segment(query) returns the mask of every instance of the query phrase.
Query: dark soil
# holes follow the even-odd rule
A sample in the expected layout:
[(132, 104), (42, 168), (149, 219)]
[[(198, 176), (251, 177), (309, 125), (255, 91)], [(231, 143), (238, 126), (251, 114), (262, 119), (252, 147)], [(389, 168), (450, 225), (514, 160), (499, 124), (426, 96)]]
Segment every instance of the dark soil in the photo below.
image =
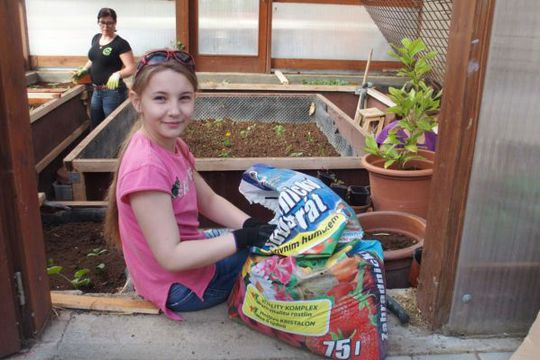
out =
[[(83, 223), (69, 223), (56, 226), (45, 226), (43, 230), (47, 257), (49, 265), (63, 266), (62, 274), (71, 279), (76, 271), (85, 268), (90, 270), (88, 275), (92, 282), (90, 286), (79, 289), (85, 292), (108, 293), (117, 292), (125, 283), (126, 279), (124, 271), (125, 265), (122, 255), (115, 250), (107, 249), (103, 235), (103, 224), (94, 222), (87, 222)], [(58, 275), (49, 275), (50, 290), (75, 290), (74, 286), (67, 280)], [(97, 253), (103, 249), (107, 250), (98, 256), (87, 256), (92, 252)], [(96, 266), (102, 263), (106, 266), (100, 271)]]
[(320, 131), (315, 123), (294, 124), (290, 123), (267, 123), (251, 121), (236, 122), (228, 119), (217, 119), (215, 120), (203, 120), (191, 122), (184, 133), (183, 138), (187, 143), (196, 158), (227, 157), (241, 158), (250, 157), (318, 157), (341, 156), (329, 143), (325, 135)]
[(364, 239), (369, 240), (379, 240), (381, 243), (384, 251), (389, 250), (396, 250), (405, 248), (413, 245), (418, 242), (414, 239), (405, 235), (397, 233), (377, 232), (365, 232)]

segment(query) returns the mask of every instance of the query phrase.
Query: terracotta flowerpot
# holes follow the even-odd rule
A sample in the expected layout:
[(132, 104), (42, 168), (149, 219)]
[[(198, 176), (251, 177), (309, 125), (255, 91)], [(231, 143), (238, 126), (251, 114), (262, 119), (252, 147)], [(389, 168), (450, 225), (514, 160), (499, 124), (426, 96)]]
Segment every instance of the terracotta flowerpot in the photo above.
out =
[(423, 160), (412, 160), (407, 165), (415, 170), (399, 170), (394, 167), (387, 169), (384, 168), (384, 159), (371, 154), (364, 155), (361, 160), (363, 166), (368, 171), (371, 190), (371, 198), (373, 205), (374, 211), (401, 211), (411, 213), (426, 219), (428, 209), (430, 188), (433, 169), (434, 152), (420, 149), (419, 154), (426, 158)]
[(385, 232), (398, 233), (415, 239), (417, 243), (409, 247), (403, 249), (384, 251), (384, 258), (386, 281), (386, 288), (405, 288), (410, 286), (409, 281), (409, 275), (414, 252), (418, 248), (422, 247), (424, 242), (426, 223), (424, 219), (412, 214), (394, 211), (376, 211), (357, 214), (358, 218), (364, 230), (368, 232)]

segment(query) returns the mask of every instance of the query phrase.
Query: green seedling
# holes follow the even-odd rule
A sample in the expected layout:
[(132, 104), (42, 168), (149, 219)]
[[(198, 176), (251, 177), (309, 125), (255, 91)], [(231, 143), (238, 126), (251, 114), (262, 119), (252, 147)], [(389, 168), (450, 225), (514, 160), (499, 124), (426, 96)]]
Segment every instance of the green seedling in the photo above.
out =
[(303, 156), (303, 152), (293, 152), (289, 154), (289, 157), (301, 157)]
[(107, 266), (103, 263), (99, 263), (101, 264), (96, 265), (96, 270), (99, 272), (104, 272), (106, 267)]
[(308, 131), (306, 138), (309, 143), (313, 143), (315, 140), (312, 134), (311, 135), (311, 131)]
[(87, 254), (87, 257), (96, 257), (105, 254), (107, 251), (107, 249), (101, 248), (96, 248)]
[(350, 85), (350, 82), (348, 81), (336, 79), (318, 79), (314, 80), (304, 80), (301, 82), (305, 85), (335, 85), (337, 86)]
[(217, 156), (219, 157), (226, 158), (231, 157), (231, 151), (229, 150), (223, 149), (221, 153)]
[(88, 276), (90, 270), (86, 268), (81, 269), (75, 272), (72, 279), (69, 278), (62, 273), (63, 267), (53, 264), (52, 259), (49, 259), (48, 263), (47, 272), (49, 276), (55, 276), (53, 275), (59, 276), (71, 284), (75, 289), (79, 289), (91, 285), (92, 281)]
[(230, 140), (231, 132), (228, 130), (227, 130), (224, 136), (224, 138), (223, 142), (224, 146), (229, 147), (232, 145)]
[(277, 126), (276, 124), (273, 128), (277, 136), (280, 137), (284, 135), (285, 131), (285, 127), (279, 124)]
[(256, 126), (256, 124), (253, 124), (249, 126), (244, 130), (241, 130), (240, 133), (241, 137), (244, 138), (248, 137), (254, 130)]
[(224, 119), (222, 118), (216, 118), (218, 119), (214, 119), (213, 124), (213, 125), (217, 127), (221, 127), (223, 125), (224, 121)]

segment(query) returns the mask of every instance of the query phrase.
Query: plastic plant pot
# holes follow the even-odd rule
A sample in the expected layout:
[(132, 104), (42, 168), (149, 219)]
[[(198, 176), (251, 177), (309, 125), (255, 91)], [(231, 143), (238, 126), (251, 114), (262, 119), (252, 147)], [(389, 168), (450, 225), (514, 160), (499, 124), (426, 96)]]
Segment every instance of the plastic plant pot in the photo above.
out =
[(348, 190), (349, 192), (349, 200), (351, 206), (364, 206), (370, 204), (370, 194), (369, 187), (365, 186), (351, 185)]
[(349, 204), (348, 189), (349, 188), (347, 185), (336, 183), (332, 183), (330, 186), (331, 190), (332, 190), (345, 201)]

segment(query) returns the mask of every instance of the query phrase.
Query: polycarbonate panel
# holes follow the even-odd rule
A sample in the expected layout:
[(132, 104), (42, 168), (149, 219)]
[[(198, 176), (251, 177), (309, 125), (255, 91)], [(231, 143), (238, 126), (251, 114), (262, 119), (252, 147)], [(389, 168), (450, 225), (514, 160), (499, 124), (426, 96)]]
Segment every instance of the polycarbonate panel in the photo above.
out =
[(389, 45), (363, 6), (296, 3), (274, 3), (272, 11), (272, 58), (315, 59), (366, 60), (369, 55), (370, 49), (373, 49), (373, 60), (393, 60), (387, 53)]
[(199, 37), (198, 42), (199, 54), (204, 55), (235, 55), (258, 56), (259, 8), (259, 0), (198, 0), (198, 28)]
[[(540, 88), (540, 23), (537, 18), (540, 13), (540, 1), (496, 1), (495, 12), (478, 131), (458, 265), (453, 303), (448, 326), (450, 330), (462, 333), (502, 333), (525, 332), (533, 321), (540, 307), (540, 122), (538, 116), (538, 92)], [(471, 71), (479, 71), (473, 62), (470, 66)]]
[(97, 21), (97, 14), (100, 8), (105, 7), (113, 8), (117, 14), (117, 33), (129, 42), (136, 56), (143, 54), (146, 50), (165, 47), (175, 47), (175, 2), (163, 0), (133, 0), (83, 1), (61, 0), (26, 0), (27, 19), (30, 51), (30, 55), (61, 55), (86, 56), (90, 47), (92, 36), (100, 31)]

